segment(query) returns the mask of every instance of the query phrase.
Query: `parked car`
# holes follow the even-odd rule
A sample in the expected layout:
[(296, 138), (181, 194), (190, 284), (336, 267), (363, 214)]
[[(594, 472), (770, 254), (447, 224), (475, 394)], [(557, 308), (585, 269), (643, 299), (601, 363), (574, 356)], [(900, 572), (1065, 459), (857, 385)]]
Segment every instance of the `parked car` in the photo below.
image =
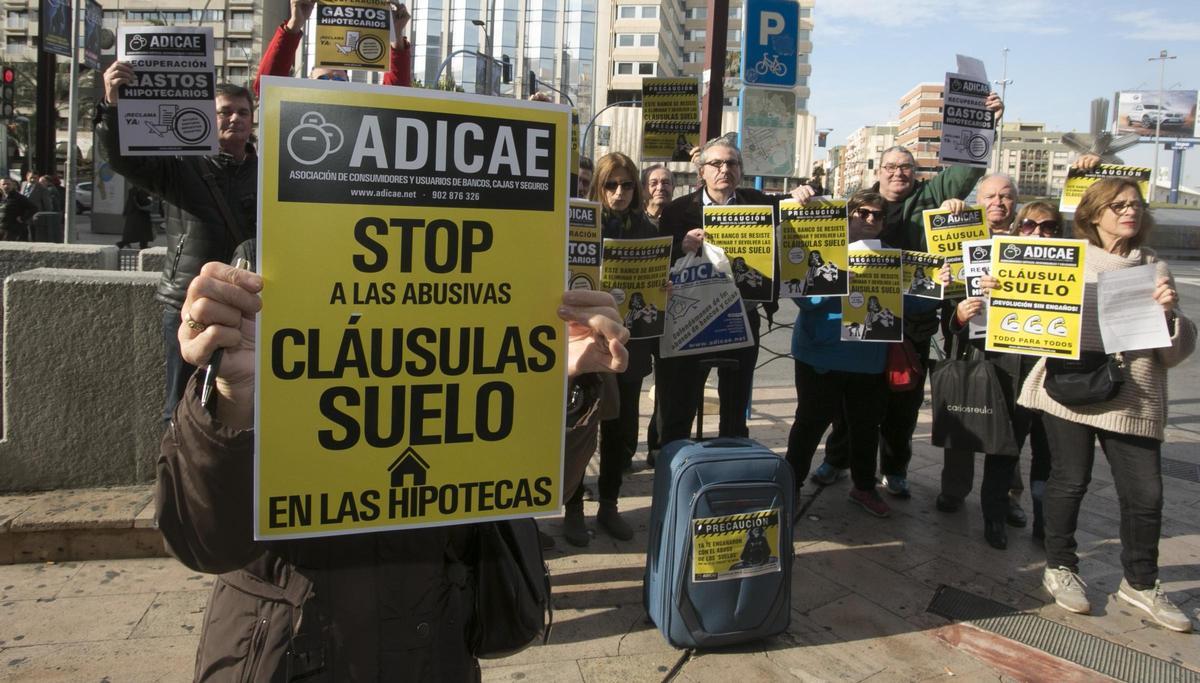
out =
[(93, 203), (93, 181), (87, 181), (76, 184), (75, 189), (76, 212), (81, 213), (91, 211)]

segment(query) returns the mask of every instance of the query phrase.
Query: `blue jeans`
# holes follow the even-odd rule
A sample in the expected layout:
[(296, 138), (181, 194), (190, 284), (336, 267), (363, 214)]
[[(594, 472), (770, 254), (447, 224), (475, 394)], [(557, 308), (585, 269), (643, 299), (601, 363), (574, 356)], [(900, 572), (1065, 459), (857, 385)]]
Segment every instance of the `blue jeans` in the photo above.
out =
[(163, 421), (169, 423), (173, 415), (176, 405), (182, 397), (187, 383), (196, 368), (182, 360), (177, 333), (182, 320), (180, 309), (170, 306), (164, 306), (162, 322), (164, 348), (166, 363), (166, 392), (163, 413)]

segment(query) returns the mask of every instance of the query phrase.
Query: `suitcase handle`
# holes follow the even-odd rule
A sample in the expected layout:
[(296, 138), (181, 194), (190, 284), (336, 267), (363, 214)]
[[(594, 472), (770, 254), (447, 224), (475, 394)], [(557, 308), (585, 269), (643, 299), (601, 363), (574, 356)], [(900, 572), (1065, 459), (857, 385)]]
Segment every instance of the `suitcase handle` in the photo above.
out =
[(713, 439), (696, 443), (706, 449), (711, 448), (734, 448), (752, 446), (756, 446), (757, 443), (747, 438), (737, 437), (718, 437)]

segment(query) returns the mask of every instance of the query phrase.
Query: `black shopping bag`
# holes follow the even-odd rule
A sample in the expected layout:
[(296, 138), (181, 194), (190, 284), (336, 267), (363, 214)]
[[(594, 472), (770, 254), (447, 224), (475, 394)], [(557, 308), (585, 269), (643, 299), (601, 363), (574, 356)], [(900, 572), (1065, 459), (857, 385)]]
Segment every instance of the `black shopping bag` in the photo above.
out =
[(959, 360), (952, 356), (938, 364), (931, 376), (933, 416), (932, 445), (958, 450), (1005, 455), (1019, 455), (1010, 413), (996, 370), (992, 364), (982, 358)]

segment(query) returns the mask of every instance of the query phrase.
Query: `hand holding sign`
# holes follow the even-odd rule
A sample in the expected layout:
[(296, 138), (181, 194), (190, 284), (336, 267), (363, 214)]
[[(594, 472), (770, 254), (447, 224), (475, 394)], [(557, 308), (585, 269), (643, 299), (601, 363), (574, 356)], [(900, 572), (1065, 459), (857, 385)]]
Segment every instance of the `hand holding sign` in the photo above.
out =
[(129, 64), (117, 61), (113, 63), (103, 74), (106, 102), (111, 105), (116, 104), (119, 97), (119, 87), (131, 84), (135, 82), (134, 72), (132, 68)]
[(618, 314), (615, 302), (609, 293), (601, 291), (579, 290), (569, 290), (564, 292), (558, 316), (568, 323), (569, 344), (568, 375), (573, 378), (581, 374), (592, 372), (622, 372), (626, 367), (628, 355), (624, 345), (630, 335)]

